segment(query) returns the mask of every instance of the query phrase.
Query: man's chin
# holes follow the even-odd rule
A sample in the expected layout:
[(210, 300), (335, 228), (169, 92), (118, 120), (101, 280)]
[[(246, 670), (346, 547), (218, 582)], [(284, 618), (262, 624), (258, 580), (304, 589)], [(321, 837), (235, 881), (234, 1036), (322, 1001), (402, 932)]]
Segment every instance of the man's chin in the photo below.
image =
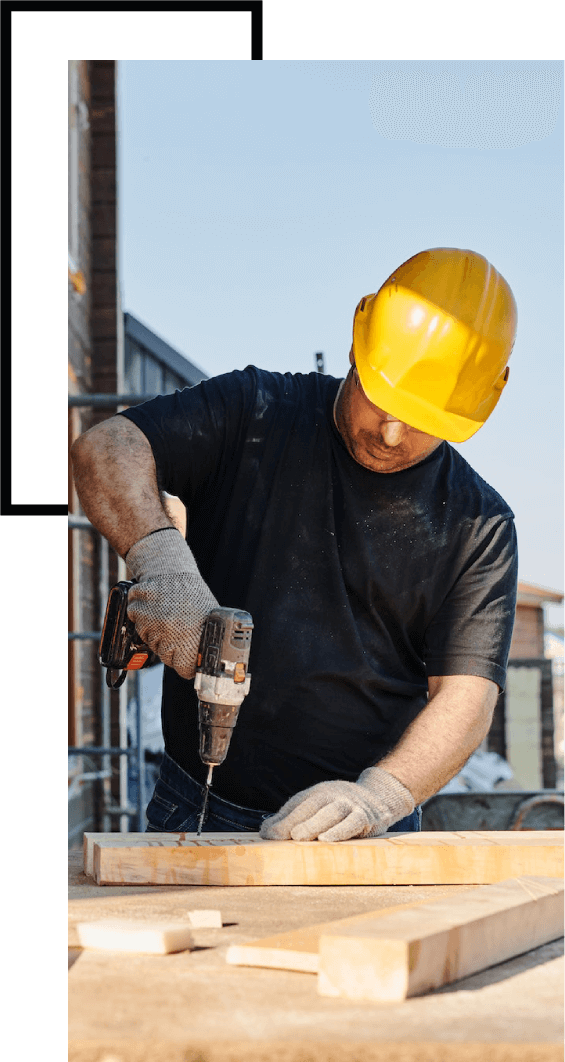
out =
[(395, 463), (403, 459), (403, 455), (396, 451), (392, 451), (376, 449), (374, 450), (365, 450), (366, 455), (371, 459), (377, 461), (382, 461), (386, 463)]
[(379, 472), (391, 472), (403, 467), (406, 462), (406, 458), (397, 453), (392, 453), (372, 451), (367, 450), (361, 447), (356, 447), (353, 456), (358, 463), (371, 470)]
[[(403, 448), (368, 447), (358, 440), (350, 449), (350, 453), (358, 463), (369, 470), (381, 473), (391, 473), (404, 470), (424, 459), (428, 453), (412, 455)], [(432, 446), (431, 451), (436, 447)]]

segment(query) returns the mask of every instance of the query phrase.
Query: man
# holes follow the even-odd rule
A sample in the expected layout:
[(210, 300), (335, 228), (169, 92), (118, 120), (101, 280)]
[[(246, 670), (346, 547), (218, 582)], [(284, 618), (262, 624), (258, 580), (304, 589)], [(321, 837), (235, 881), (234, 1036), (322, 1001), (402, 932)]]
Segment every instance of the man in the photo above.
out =
[[(505, 385), (516, 326), (516, 307), (508, 284), (486, 260), (473, 252), (441, 247), (415, 255), (356, 307), (349, 372), (344, 382), (318, 374), (276, 374), (249, 367), (130, 409), (84, 434), (73, 447), (76, 484), (85, 512), (120, 554), (137, 582), (130, 592), (129, 614), (139, 633), (166, 665), (162, 713), (166, 755), (147, 813), (149, 830), (194, 830), (200, 809), (205, 772), (198, 756), (197, 702), (191, 681), (203, 619), (217, 603), (247, 609), (255, 620), (250, 662), (252, 681), (224, 764), (216, 769), (205, 830), (260, 830), (263, 837), (338, 840), (420, 828), (419, 806), (457, 773), (488, 732), (499, 690), (503, 689), (515, 607), (517, 556), (512, 511), (445, 440), (461, 442), (475, 433), (490, 415)], [(186, 540), (173, 526), (160, 500), (162, 491), (181, 497), (189, 513)]]

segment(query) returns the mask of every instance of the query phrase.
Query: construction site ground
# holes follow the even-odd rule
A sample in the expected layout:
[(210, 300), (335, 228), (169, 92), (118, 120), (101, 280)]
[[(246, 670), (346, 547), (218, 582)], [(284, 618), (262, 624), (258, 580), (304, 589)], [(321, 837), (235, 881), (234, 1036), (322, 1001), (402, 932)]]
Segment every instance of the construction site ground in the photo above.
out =
[[(563, 1060), (563, 940), (556, 941), (429, 994), (392, 1005), (353, 1002), (318, 996), (316, 975), (279, 970), (230, 966), (225, 961), (228, 945), (411, 901), (460, 893), (467, 886), (344, 886), (296, 887), (98, 886), (82, 872), (82, 851), (70, 852), (69, 975), (70, 1062), (559, 1062)], [(222, 929), (193, 929), (194, 949), (167, 955), (137, 955), (79, 949), (75, 924), (105, 918), (188, 920), (188, 911), (200, 908), (221, 910)]]

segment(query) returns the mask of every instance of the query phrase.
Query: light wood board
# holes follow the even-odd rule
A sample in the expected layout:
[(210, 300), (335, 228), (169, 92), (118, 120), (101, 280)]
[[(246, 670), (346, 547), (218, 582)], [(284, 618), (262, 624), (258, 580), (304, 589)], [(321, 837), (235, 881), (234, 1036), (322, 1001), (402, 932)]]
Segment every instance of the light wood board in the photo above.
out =
[(339, 996), (352, 1000), (397, 1003), (410, 996), (422, 994), (557, 939), (563, 935), (563, 881), (546, 877), (523, 877), (476, 889), (451, 897), (389, 913), (386, 917), (371, 918), (321, 934), (319, 945), (318, 992), (325, 996)]
[(229, 945), (226, 955), (227, 964), (291, 970), (300, 972), (317, 973), (319, 966), (319, 944), (321, 935), (339, 931), (343, 927), (356, 925), (375, 918), (382, 917), (399, 910), (433, 902), (435, 897), (424, 900), (416, 900), (406, 904), (396, 905), (371, 912), (366, 912), (341, 919), (317, 924), (259, 939), (250, 943)]
[(563, 831), (479, 831), (391, 834), (379, 838), (330, 843), (324, 842), (266, 841), (256, 834), (202, 835), (180, 833), (122, 834), (85, 834), (85, 868), (99, 884), (146, 884), (231, 886), (292, 885), (324, 885), (485, 884), (523, 875), (563, 876)]

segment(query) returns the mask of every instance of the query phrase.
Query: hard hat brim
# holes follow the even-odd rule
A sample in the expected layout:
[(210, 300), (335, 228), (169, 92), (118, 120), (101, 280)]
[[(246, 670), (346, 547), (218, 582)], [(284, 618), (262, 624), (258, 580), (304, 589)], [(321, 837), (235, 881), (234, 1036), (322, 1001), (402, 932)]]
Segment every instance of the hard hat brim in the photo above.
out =
[(409, 426), (440, 439), (457, 443), (463, 442), (470, 438), (482, 427), (498, 402), (504, 386), (502, 381), (499, 389), (493, 392), (486, 414), (479, 420), (471, 419), (441, 409), (419, 396), (413, 395), (394, 387), (387, 381), (382, 372), (377, 372), (365, 366), (362, 358), (356, 358), (356, 366), (363, 391), (371, 403)]

